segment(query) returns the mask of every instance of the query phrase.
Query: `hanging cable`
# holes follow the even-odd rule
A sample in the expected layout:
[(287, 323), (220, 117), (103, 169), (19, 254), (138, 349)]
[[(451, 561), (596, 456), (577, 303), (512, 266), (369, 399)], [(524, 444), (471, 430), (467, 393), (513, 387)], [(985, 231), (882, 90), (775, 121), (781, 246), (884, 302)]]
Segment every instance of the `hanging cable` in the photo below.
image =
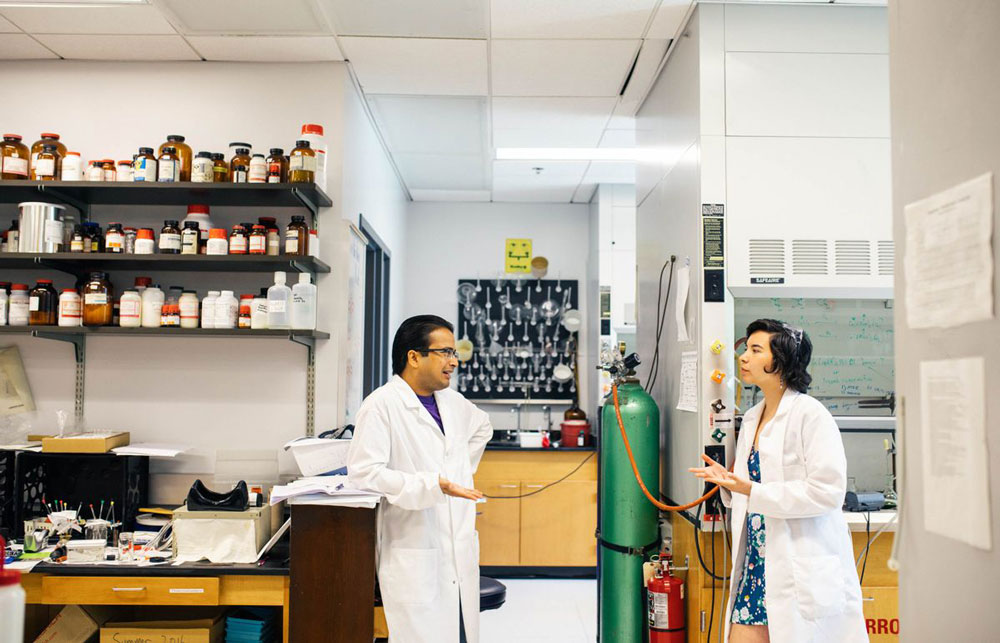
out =
[[(654, 353), (650, 365), (650, 371), (644, 388), (648, 394), (654, 385), (658, 376), (660, 341), (666, 318), (666, 313), (672, 288), (672, 280), (676, 255), (671, 255), (661, 269), (658, 282), (658, 291), (656, 313), (656, 323)], [(670, 271), (666, 295), (661, 302), (663, 273), (669, 265)]]

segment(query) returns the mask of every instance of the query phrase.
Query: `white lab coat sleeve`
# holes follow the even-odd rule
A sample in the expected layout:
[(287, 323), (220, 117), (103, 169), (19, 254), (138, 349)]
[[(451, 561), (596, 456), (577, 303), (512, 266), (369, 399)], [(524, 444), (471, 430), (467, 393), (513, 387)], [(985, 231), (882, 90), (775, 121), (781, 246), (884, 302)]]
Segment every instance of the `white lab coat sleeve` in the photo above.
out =
[(846, 491), (846, 460), (842, 439), (838, 428), (832, 416), (824, 410), (806, 413), (801, 430), (804, 476), (800, 479), (788, 479), (789, 467), (785, 467), (785, 480), (778, 482), (757, 483), (752, 481), (747, 511), (781, 519), (816, 517), (842, 507)]
[(419, 510), (426, 509), (446, 500), (440, 486), (440, 474), (434, 471), (422, 472), (404, 472), (388, 468), (391, 447), (389, 427), (382, 410), (373, 405), (363, 405), (358, 414), (353, 438), (349, 449), (347, 466), (349, 482), (358, 488), (382, 493), (388, 502), (406, 510)]
[(475, 473), (485, 449), (486, 445), (493, 435), (493, 429), (488, 414), (477, 407), (473, 406), (470, 418), (471, 432), (471, 437), (469, 443), (469, 454), (471, 469)]
[(731, 509), (732, 503), (732, 492), (726, 488), (719, 486), (719, 496), (724, 506)]

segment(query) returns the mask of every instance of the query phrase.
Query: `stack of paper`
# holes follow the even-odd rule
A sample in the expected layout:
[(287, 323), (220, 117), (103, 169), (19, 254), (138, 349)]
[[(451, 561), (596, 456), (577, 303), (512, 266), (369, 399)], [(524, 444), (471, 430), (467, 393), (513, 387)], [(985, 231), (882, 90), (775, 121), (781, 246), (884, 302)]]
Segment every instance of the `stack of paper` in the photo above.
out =
[(144, 443), (138, 443), (111, 449), (114, 454), (123, 456), (175, 457), (179, 454), (188, 450), (188, 447), (164, 444)]
[(374, 508), (381, 498), (381, 494), (365, 491), (351, 487), (348, 483), (346, 475), (307, 477), (294, 481), (287, 485), (279, 485), (272, 488), (270, 504), (276, 504), (284, 500), (288, 500), (289, 504), (314, 504)]

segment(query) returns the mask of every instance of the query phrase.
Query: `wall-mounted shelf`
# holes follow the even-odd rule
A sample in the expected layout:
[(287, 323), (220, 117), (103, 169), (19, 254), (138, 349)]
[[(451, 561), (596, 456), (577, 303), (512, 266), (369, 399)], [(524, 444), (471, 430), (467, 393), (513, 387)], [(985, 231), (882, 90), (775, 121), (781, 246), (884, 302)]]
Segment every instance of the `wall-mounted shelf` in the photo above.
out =
[(119, 270), (140, 271), (200, 271), (223, 272), (258, 272), (263, 273), (283, 270), (316, 274), (331, 272), (330, 266), (315, 257), (287, 255), (270, 256), (266, 255), (179, 255), (163, 254), (146, 255), (99, 253), (8, 253), (0, 254), (0, 269), (26, 269), (49, 268), (76, 275), (96, 270), (105, 271)]
[(332, 200), (314, 183), (255, 184), (219, 183), (195, 183), (49, 181), (15, 181), (0, 181), (0, 203), (16, 203), (26, 201), (43, 201), (67, 204), (87, 212), (92, 205), (184, 206), (194, 204), (214, 206), (258, 207), (306, 207), (315, 217), (319, 208), (332, 206)]
[(75, 327), (41, 326), (0, 326), (0, 334), (28, 334), (38, 336), (46, 335), (83, 336), (141, 336), (178, 337), (205, 337), (238, 338), (330, 339), (329, 333), (312, 330), (279, 330), (219, 329), (147, 328), (124, 328), (111, 326), (97, 327)]

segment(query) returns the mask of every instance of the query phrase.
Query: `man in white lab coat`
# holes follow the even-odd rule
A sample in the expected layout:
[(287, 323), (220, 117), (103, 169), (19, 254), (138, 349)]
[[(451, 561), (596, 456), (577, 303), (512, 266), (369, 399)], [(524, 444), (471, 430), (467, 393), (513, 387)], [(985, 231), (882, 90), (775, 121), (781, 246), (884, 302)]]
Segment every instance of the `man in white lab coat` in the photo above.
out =
[(479, 614), (479, 547), (475, 524), (476, 501), (484, 496), (473, 487), (473, 476), (492, 432), (489, 416), (448, 386), (458, 365), (452, 324), (439, 317), (426, 314), (405, 320), (397, 331), (392, 345), (392, 379), (367, 397), (359, 410), (347, 465), (352, 484), (384, 494), (378, 515), (377, 570), (391, 643), (477, 643)]

